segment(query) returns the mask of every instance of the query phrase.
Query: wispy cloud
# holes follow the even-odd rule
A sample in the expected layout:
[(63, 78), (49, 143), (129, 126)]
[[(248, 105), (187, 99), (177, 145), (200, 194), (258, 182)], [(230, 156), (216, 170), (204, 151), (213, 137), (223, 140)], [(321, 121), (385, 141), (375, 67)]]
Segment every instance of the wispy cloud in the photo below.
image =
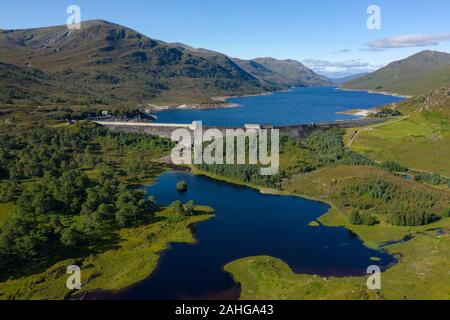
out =
[(382, 48), (368, 47), (370, 48), (362, 48), (357, 51), (364, 52), (381, 52), (386, 50)]
[(318, 73), (330, 77), (335, 78), (342, 77), (355, 74), (367, 72), (371, 72), (382, 66), (371, 65), (370, 63), (360, 60), (350, 60), (334, 62), (324, 60), (312, 59), (308, 59), (301, 62), (313, 70)]
[(442, 41), (450, 41), (450, 34), (432, 35), (414, 34), (409, 35), (405, 35), (393, 37), (386, 38), (373, 41), (368, 44), (368, 50), (373, 49), (377, 50), (378, 49), (401, 48), (419, 47), (432, 46), (438, 45)]
[(348, 53), (352, 51), (349, 49), (342, 49), (334, 52), (333, 53), (334, 55), (338, 55)]

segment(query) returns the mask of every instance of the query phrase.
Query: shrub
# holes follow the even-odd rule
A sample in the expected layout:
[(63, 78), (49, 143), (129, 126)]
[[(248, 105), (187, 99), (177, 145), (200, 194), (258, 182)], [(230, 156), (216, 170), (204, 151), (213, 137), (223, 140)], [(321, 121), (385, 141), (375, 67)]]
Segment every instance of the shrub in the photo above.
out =
[(435, 214), (431, 213), (421, 210), (415, 211), (409, 211), (395, 212), (390, 215), (389, 222), (394, 225), (401, 226), (420, 226), (430, 224), (440, 219)]
[(178, 192), (186, 192), (188, 190), (188, 186), (186, 182), (185, 181), (181, 181), (177, 183), (176, 188)]
[(415, 180), (424, 183), (428, 183), (434, 185), (448, 184), (450, 187), (450, 179), (447, 178), (435, 173), (419, 173), (415, 175)]
[(377, 224), (378, 222), (377, 218), (374, 216), (366, 213), (362, 214), (360, 214), (358, 210), (354, 210), (350, 213), (349, 222), (353, 225), (363, 225), (372, 226)]
[(382, 169), (391, 172), (407, 172), (408, 170), (408, 169), (395, 162), (383, 162), (381, 166)]
[(186, 215), (193, 215), (195, 211), (195, 203), (194, 201), (190, 201), (184, 205), (184, 210)]
[(185, 209), (181, 201), (174, 201), (170, 206), (170, 207), (174, 213), (181, 215), (183, 215), (185, 213)]
[(443, 213), (443, 217), (450, 217), (450, 208), (446, 208), (448, 209), (444, 209)]
[[(436, 221), (442, 214), (442, 204), (445, 205), (448, 198), (439, 193), (416, 188), (412, 188), (380, 179), (373, 179), (369, 178), (352, 184), (346, 187), (340, 192), (333, 195), (336, 204), (341, 208), (349, 207), (350, 210), (358, 210), (359, 218), (354, 212), (350, 218), (357, 223), (367, 225), (372, 225), (377, 223), (376, 218), (370, 216), (369, 212), (375, 212), (380, 215), (384, 214), (389, 216), (388, 221), (394, 225), (405, 226), (417, 226), (429, 224)], [(363, 221), (358, 221), (360, 217)]]
[(353, 225), (361, 225), (363, 224), (363, 220), (360, 215), (358, 211), (354, 210), (350, 213), (349, 222)]
[(365, 214), (361, 215), (362, 220), (362, 224), (364, 225), (371, 226), (378, 224), (378, 220), (375, 216), (368, 214)]

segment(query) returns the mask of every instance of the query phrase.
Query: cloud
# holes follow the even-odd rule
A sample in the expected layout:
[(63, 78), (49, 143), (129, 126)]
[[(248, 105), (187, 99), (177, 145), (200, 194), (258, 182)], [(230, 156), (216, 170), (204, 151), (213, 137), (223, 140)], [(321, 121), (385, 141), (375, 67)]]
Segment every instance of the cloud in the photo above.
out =
[(341, 50), (333, 52), (334, 55), (337, 55), (351, 52), (351, 50), (349, 49), (341, 49)]
[(442, 41), (450, 41), (450, 34), (434, 35), (412, 34), (410, 35), (405, 35), (387, 38), (376, 40), (369, 43), (368, 44), (369, 49), (377, 49), (400, 48), (421, 47), (430, 46), (434, 46), (438, 45)]
[(336, 78), (342, 77), (355, 74), (367, 72), (371, 72), (379, 68), (380, 66), (371, 65), (370, 63), (360, 60), (349, 60), (336, 62), (332, 62), (324, 60), (312, 59), (308, 59), (301, 62), (311, 69), (318, 73), (329, 77)]
[(386, 50), (382, 48), (362, 48), (357, 51), (364, 52), (382, 52)]

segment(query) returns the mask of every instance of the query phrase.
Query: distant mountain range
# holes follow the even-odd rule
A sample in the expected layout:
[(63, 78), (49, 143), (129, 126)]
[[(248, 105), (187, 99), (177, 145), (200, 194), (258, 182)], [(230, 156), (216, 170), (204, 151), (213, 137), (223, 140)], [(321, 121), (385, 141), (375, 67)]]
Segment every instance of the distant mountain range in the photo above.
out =
[(332, 81), (325, 77), (317, 74), (296, 60), (279, 60), (272, 58), (256, 58), (258, 59), (248, 60), (233, 59), (236, 64), (260, 81), (264, 86), (275, 89), (282, 89), (292, 87), (302, 87), (331, 85)]
[(95, 20), (82, 23), (82, 30), (70, 30), (65, 26), (61, 26), (20, 30), (0, 30), (0, 98), (3, 103), (15, 104), (50, 105), (115, 105), (133, 107), (137, 104), (153, 103), (158, 104), (213, 103), (211, 96), (253, 94), (276, 89), (284, 89), (296, 86), (313, 86), (331, 84), (330, 80), (316, 74), (297, 61), (266, 58), (247, 61), (232, 58), (220, 53), (203, 49), (196, 49), (180, 43), (172, 44), (150, 38), (131, 29), (105, 21)]
[(331, 80), (314, 72), (296, 60), (279, 60), (272, 58), (260, 58), (249, 60), (228, 57), (221, 53), (205, 49), (197, 49), (181, 43), (168, 43), (150, 38), (134, 30), (106, 21), (94, 20), (83, 22), (81, 30), (70, 30), (64, 26), (17, 30), (0, 30), (0, 103), (14, 105), (71, 106), (119, 106), (128, 108), (150, 104), (216, 104), (210, 97), (221, 96), (254, 94), (297, 87), (319, 86), (344, 83), (345, 88), (393, 92), (397, 93), (415, 95), (440, 86), (450, 85), (450, 54), (430, 51), (425, 51), (403, 60), (395, 62), (369, 75), (358, 75), (348, 78)]
[(215, 62), (220, 64), (225, 67), (229, 67), (233, 63), (258, 80), (264, 88), (271, 90), (280, 90), (295, 87), (306, 87), (331, 85), (333, 81), (323, 76), (319, 75), (296, 60), (278, 60), (270, 57), (264, 58), (258, 58), (250, 60), (244, 60), (237, 58), (229, 58), (220, 53), (205, 49), (198, 49), (179, 43), (175, 43), (178, 49), (185, 50), (189, 52), (193, 52)]
[(331, 81), (336, 84), (342, 84), (358, 79), (366, 76), (370, 74), (371, 73), (367, 72), (365, 73), (361, 73), (347, 76), (339, 78), (330, 78)]
[(385, 67), (374, 72), (364, 77), (349, 82), (344, 84), (344, 88), (369, 90), (389, 92), (408, 95), (416, 95), (424, 93), (432, 89), (450, 85), (450, 54), (442, 52), (430, 51), (423, 51), (412, 56), (402, 60), (391, 63)]

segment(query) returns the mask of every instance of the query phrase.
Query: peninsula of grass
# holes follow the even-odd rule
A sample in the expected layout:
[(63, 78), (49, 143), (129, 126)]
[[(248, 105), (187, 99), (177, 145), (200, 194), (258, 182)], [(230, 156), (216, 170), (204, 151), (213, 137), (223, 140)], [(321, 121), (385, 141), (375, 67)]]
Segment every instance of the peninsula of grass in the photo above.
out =
[(366, 285), (367, 277), (322, 277), (314, 275), (294, 274), (288, 265), (278, 259), (270, 257), (251, 257), (234, 261), (225, 266), (225, 270), (233, 275), (236, 281), (240, 283), (242, 288), (241, 299), (260, 300), (270, 299), (285, 300), (377, 300), (385, 299), (392, 300), (431, 300), (435, 299), (446, 300), (450, 299), (450, 285), (448, 274), (449, 267), (448, 258), (450, 254), (450, 234), (439, 235), (434, 231), (429, 231), (407, 242), (389, 246), (388, 251), (399, 256), (399, 262), (381, 275), (381, 291), (368, 290)]

